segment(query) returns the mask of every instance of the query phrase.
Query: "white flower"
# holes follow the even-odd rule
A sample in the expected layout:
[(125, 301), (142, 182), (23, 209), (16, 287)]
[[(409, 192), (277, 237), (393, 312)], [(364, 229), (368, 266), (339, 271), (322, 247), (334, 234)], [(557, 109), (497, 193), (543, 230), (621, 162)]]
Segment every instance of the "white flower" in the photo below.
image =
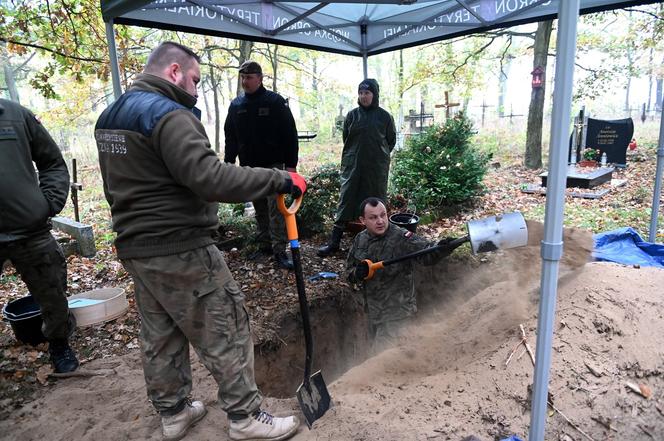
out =
[(426, 154), (427, 153), (431, 153), (431, 148), (427, 146), (425, 149)]
[(456, 167), (460, 167), (461, 165), (461, 163), (457, 162), (456, 165)]

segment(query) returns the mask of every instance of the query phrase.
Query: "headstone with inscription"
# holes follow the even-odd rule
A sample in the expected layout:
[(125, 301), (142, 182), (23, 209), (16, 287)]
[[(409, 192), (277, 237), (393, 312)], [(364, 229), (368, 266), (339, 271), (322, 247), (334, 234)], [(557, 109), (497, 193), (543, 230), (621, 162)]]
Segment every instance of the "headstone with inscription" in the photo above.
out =
[(634, 133), (634, 126), (631, 118), (616, 120), (601, 120), (588, 118), (584, 148), (590, 148), (599, 149), (602, 153), (606, 152), (607, 158), (607, 162), (622, 166), (626, 166), (626, 151)]

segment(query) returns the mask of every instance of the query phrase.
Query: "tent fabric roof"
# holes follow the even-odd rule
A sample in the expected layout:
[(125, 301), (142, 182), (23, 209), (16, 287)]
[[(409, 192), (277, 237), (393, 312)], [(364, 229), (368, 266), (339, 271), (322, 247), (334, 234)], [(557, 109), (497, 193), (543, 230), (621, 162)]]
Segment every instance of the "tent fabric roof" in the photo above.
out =
[[(347, 0), (328, 2), (266, 0), (101, 0), (102, 15), (106, 22), (172, 30), (288, 45), (350, 55), (365, 56), (488, 30), (555, 18), (561, 0), (375, 0), (371, 1)], [(652, 0), (580, 0), (580, 14), (656, 2)]]

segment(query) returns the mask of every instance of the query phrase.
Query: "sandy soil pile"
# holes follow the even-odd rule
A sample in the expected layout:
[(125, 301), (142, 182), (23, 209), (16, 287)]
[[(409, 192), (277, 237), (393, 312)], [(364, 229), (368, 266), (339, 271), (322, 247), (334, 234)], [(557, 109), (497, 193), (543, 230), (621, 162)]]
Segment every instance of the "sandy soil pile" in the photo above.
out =
[[(303, 424), (295, 440), (460, 440), (471, 434), (487, 441), (516, 434), (525, 440), (529, 423), (529, 388), (533, 375), (533, 365), (521, 342), (519, 324), (523, 324), (529, 345), (535, 350), (541, 225), (529, 224), (531, 245), (499, 254), (492, 262), (477, 269), (453, 267), (431, 269), (419, 289), (428, 290), (421, 317), (397, 348), (390, 349), (353, 368), (329, 387), (336, 406), (309, 431)], [(572, 230), (565, 232), (565, 256), (562, 262), (550, 380), (551, 400), (557, 411), (552, 410), (547, 420), (546, 440), (664, 440), (664, 352), (661, 343), (664, 339), (664, 270), (599, 263), (585, 264), (592, 243), (588, 233)], [(9, 418), (0, 423), (0, 438), (15, 440), (91, 440), (160, 439), (159, 420), (146, 398), (140, 361), (137, 352), (126, 356), (94, 361), (84, 367), (101, 375), (60, 380), (42, 398), (12, 413)], [(227, 440), (226, 417), (216, 403), (215, 383), (199, 362), (194, 363), (194, 395), (209, 404), (209, 415), (191, 431), (188, 440)], [(278, 414), (298, 409), (296, 400), (267, 399), (264, 407)]]

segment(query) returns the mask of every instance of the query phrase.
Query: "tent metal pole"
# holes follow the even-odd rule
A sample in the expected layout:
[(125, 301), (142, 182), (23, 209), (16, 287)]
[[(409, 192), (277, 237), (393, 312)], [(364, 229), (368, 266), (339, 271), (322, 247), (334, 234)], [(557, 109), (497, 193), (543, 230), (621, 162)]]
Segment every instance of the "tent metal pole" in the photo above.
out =
[(655, 184), (654, 189), (651, 212), (651, 218), (649, 234), (649, 242), (654, 243), (656, 242), (656, 237), (658, 222), (659, 206), (661, 195), (662, 177), (664, 170), (664, 118), (660, 113), (660, 129), (657, 153), (657, 160)]
[(361, 47), (363, 63), (363, 71), (364, 79), (368, 79), (368, 50), (367, 31), (366, 16), (360, 26), (361, 38)]
[(560, 1), (558, 16), (557, 46), (555, 80), (551, 124), (551, 135), (548, 178), (544, 230), (544, 239), (541, 244), (542, 267), (536, 348), (536, 361), (534, 379), (534, 390), (532, 398), (529, 441), (543, 441), (544, 437), (547, 412), (548, 387), (558, 279), (559, 263), (563, 249), (562, 237), (564, 212), (564, 203), (567, 173), (567, 158), (568, 148), (567, 141), (569, 134), (576, 46), (579, 0)]
[(120, 76), (118, 60), (112, 20), (105, 23), (106, 35), (109, 50), (110, 64), (110, 68), (112, 80), (114, 96), (116, 100), (121, 96), (122, 92), (120, 81)]

